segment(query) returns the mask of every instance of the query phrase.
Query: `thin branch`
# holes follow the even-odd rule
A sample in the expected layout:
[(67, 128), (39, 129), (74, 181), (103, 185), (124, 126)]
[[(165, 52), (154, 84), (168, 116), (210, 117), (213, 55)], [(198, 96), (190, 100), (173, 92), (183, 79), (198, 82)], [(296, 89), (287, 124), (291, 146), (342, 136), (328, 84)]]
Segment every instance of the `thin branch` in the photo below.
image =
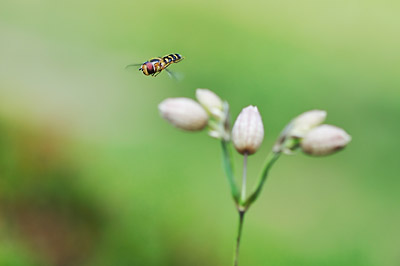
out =
[(238, 265), (239, 251), (241, 237), (244, 220), (245, 211), (239, 211), (239, 222), (237, 236), (236, 243), (236, 247), (234, 257), (234, 266), (236, 266)]
[(234, 179), (233, 169), (232, 158), (231, 160), (231, 155), (228, 149), (228, 142), (224, 140), (221, 140), (221, 142), (223, 153), (223, 161), (224, 167), (229, 184), (231, 189), (231, 193), (234, 200), (237, 205), (239, 202), (239, 191)]
[(244, 203), (243, 205), (247, 210), (250, 206), (258, 197), (266, 180), (270, 169), (274, 163), (279, 157), (280, 153), (277, 153), (273, 152), (268, 155), (264, 165), (263, 170), (253, 191), (249, 197)]
[(243, 163), (243, 172), (242, 181), (241, 202), (245, 202), (246, 196), (246, 186), (247, 168), (247, 164), (248, 154), (246, 153), (244, 154)]

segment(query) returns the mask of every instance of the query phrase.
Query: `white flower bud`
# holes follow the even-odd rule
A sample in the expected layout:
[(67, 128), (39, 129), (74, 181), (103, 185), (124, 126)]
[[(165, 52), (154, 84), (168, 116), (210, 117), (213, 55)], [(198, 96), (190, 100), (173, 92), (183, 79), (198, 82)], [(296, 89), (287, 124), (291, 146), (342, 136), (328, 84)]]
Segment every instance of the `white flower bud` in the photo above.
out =
[(301, 138), (305, 136), (311, 129), (319, 125), (326, 119), (327, 113), (326, 111), (322, 110), (312, 110), (303, 113), (297, 117), (292, 121), (292, 126), (289, 134), (291, 138), (292, 137)]
[(311, 130), (303, 139), (300, 144), (303, 151), (308, 154), (316, 156), (328, 155), (345, 147), (351, 140), (351, 136), (346, 133), (343, 129), (330, 125), (321, 125)]
[(320, 110), (312, 110), (303, 113), (292, 120), (284, 129), (281, 133), (278, 139), (273, 148), (273, 152), (283, 152), (286, 154), (293, 154), (293, 152), (298, 146), (298, 142), (313, 128), (321, 124), (325, 119), (327, 115), (326, 111)]
[(234, 124), (232, 132), (232, 140), (235, 147), (238, 152), (242, 154), (251, 154), (255, 153), (260, 146), (263, 140), (264, 134), (264, 130), (261, 116), (256, 106), (248, 106), (241, 111)]
[(209, 117), (204, 109), (195, 101), (191, 99), (187, 98), (169, 98), (161, 102), (158, 107), (160, 112), (161, 116), (168, 121), (173, 125), (179, 128), (190, 131), (196, 131), (201, 130), (207, 125)]
[(220, 119), (223, 114), (222, 109), (223, 111), (223, 103), (219, 96), (218, 96), (213, 92), (211, 90), (205, 89), (197, 89), (196, 92), (196, 97), (197, 99), (204, 108), (215, 117)]

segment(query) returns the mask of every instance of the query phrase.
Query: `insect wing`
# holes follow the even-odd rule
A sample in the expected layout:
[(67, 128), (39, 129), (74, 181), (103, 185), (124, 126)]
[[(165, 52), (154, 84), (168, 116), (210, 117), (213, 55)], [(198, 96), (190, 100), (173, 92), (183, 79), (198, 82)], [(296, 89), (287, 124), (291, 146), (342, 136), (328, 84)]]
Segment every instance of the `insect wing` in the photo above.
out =
[(180, 73), (174, 72), (168, 69), (165, 69), (165, 70), (171, 78), (177, 81), (181, 81), (183, 79), (183, 75)]
[(126, 69), (130, 67), (137, 66), (141, 66), (144, 64), (142, 63), (138, 64), (130, 64), (125, 67), (125, 69)]

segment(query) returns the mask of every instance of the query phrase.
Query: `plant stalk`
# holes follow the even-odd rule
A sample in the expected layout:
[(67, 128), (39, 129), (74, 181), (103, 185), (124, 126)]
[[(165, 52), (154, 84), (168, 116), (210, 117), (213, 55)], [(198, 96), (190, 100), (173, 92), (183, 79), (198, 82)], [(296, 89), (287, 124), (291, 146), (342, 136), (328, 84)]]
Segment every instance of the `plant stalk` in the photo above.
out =
[(239, 203), (240, 194), (234, 179), (233, 169), (233, 165), (230, 150), (229, 152), (228, 142), (224, 140), (221, 140), (221, 144), (223, 152), (223, 163), (227, 178), (231, 189), (231, 194), (237, 206)]
[(242, 208), (243, 206), (246, 211), (250, 206), (258, 197), (266, 180), (270, 169), (274, 163), (279, 157), (280, 156), (280, 152), (271, 152), (267, 157), (261, 174), (253, 191), (250, 195), (245, 202), (242, 202)]
[(234, 264), (232, 265), (236, 266), (238, 265), (239, 251), (241, 237), (244, 220), (245, 211), (243, 211), (239, 210), (239, 222), (237, 236), (236, 243), (236, 247), (234, 257)]
[(248, 154), (246, 153), (244, 154), (243, 163), (243, 168), (242, 185), (241, 198), (241, 202), (245, 202), (246, 198), (246, 189), (247, 165)]

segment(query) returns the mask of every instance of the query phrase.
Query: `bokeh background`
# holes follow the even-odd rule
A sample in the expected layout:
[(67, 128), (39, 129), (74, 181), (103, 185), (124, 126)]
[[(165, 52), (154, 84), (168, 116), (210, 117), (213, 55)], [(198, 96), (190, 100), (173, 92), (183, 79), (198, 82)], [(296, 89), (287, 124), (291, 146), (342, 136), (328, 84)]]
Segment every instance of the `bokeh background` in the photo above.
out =
[[(177, 130), (159, 117), (157, 106), (166, 97), (194, 97), (195, 88), (210, 88), (230, 103), (233, 118), (248, 104), (258, 105), (263, 118), (266, 136), (261, 150), (249, 159), (249, 183), (255, 182), (262, 162), (280, 131), (290, 119), (304, 111), (317, 108), (329, 111), (327, 122), (345, 128), (354, 139), (347, 148), (334, 156), (314, 158), (300, 154), (282, 157), (273, 168), (262, 195), (246, 216), (239, 265), (350, 266), (400, 266), (400, 167), (399, 163), (400, 99), (400, 1), (390, 0), (219, 1), (123, 1), (84, 1), (17, 0), (0, 3), (0, 266), (56, 265), (93, 266), (126, 265), (231, 265), (237, 222), (237, 216), (222, 169), (219, 143), (204, 133), (188, 133)], [(129, 63), (141, 63), (151, 57), (180, 52), (186, 60), (170, 68), (184, 77), (180, 83), (162, 72), (157, 78), (147, 77), (135, 69), (123, 69)], [(241, 158), (237, 155), (235, 159), (239, 174)]]

